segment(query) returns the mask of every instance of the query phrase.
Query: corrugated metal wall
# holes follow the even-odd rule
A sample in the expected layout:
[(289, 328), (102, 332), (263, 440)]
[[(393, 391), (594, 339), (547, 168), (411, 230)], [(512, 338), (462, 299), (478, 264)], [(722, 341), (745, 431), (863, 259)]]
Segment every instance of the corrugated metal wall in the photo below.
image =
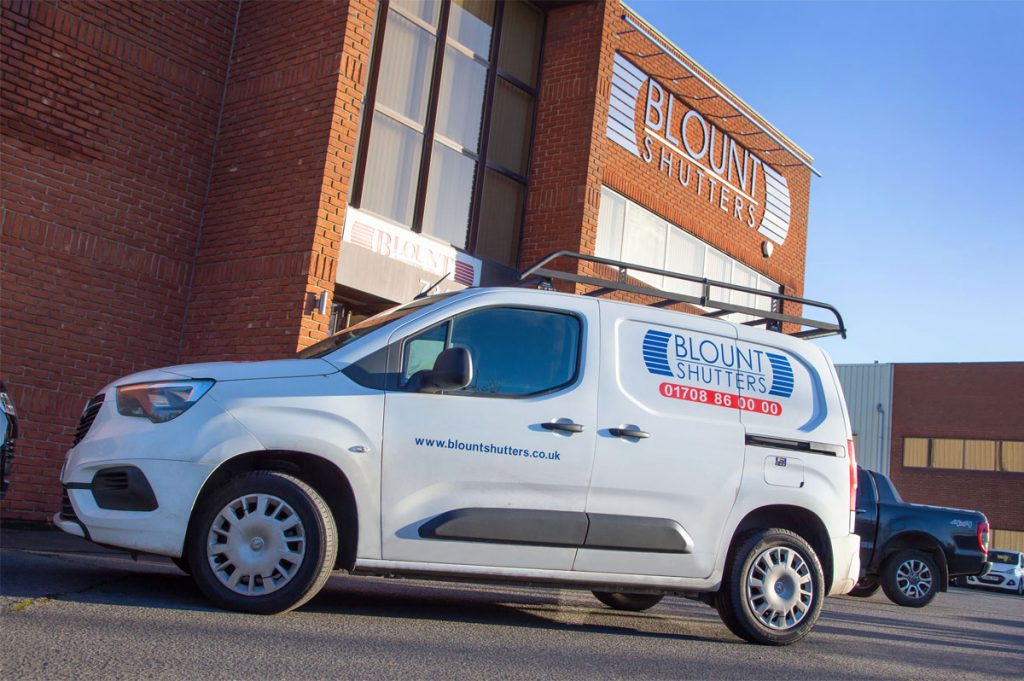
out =
[(885, 474), (889, 474), (891, 422), (893, 364), (866, 364), (838, 365), (836, 367), (844, 392), (851, 420), (853, 433), (857, 436), (856, 450), (860, 466)]

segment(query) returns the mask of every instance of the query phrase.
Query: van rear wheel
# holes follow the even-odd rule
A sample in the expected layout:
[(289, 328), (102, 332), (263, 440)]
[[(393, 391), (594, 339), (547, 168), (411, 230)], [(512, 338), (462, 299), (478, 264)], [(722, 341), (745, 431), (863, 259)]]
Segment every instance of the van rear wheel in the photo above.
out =
[(665, 597), (661, 594), (645, 594), (610, 592), (593, 591), (594, 596), (602, 603), (609, 607), (617, 610), (637, 612), (647, 610), (658, 604)]
[(299, 607), (319, 591), (330, 575), (337, 553), (337, 534), (334, 520), (325, 502), (313, 488), (297, 478), (275, 471), (255, 471), (235, 478), (206, 497), (197, 509), (186, 549), (191, 574), (198, 587), (214, 604), (225, 609), (260, 614), (275, 614)]
[(823, 572), (817, 555), (802, 537), (786, 529), (772, 528), (757, 531), (740, 538), (727, 559), (722, 585), (715, 599), (716, 607), (723, 621), (732, 632), (746, 641), (766, 645), (789, 645), (806, 636), (814, 626), (820, 614), (825, 594)]

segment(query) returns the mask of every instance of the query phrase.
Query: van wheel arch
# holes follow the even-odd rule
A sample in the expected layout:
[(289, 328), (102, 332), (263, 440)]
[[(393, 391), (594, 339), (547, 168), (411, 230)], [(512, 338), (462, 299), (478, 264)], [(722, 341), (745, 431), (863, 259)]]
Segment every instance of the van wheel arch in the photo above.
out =
[(318, 455), (302, 452), (279, 450), (266, 450), (241, 454), (225, 461), (208, 477), (194, 502), (183, 548), (187, 545), (194, 530), (195, 512), (204, 496), (226, 484), (228, 480), (251, 471), (264, 470), (278, 471), (294, 476), (314, 489), (327, 504), (338, 530), (338, 550), (333, 570), (350, 570), (354, 568), (358, 538), (358, 513), (352, 486), (342, 470), (330, 461)]
[(734, 531), (729, 548), (729, 556), (735, 551), (738, 544), (753, 531), (761, 531), (773, 528), (786, 529), (796, 534), (805, 540), (817, 554), (823, 572), (826, 594), (833, 583), (834, 560), (831, 544), (826, 526), (816, 514), (804, 508), (785, 505), (770, 505), (753, 510), (744, 517)]

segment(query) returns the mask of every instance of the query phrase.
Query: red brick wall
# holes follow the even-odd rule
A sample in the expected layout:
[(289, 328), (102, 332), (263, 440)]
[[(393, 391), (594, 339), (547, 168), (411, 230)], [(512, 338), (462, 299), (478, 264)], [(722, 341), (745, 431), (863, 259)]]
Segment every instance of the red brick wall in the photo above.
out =
[(608, 104), (607, 95), (610, 72), (610, 55), (605, 48), (606, 32), (612, 6), (601, 3), (584, 3), (550, 10), (547, 15), (541, 74), (526, 212), (521, 243), (520, 266), (528, 266), (549, 252), (562, 249), (593, 252), (600, 192), (600, 150)]
[[(700, 194), (693, 189), (699, 180), (692, 174), (688, 188), (681, 186), (677, 176), (681, 159), (676, 155), (672, 178), (659, 166), (660, 156), (656, 150), (652, 162), (647, 163), (604, 136), (606, 117), (600, 121), (604, 158), (602, 183), (786, 287), (788, 294), (802, 296), (804, 276), (811, 172), (798, 159), (758, 130), (757, 126), (739, 115), (739, 109), (714, 94), (708, 87), (664, 53), (661, 46), (651, 41), (622, 18), (624, 10), (614, 11), (610, 31), (613, 37), (604, 44), (607, 52), (617, 51), (642, 71), (657, 80), (666, 91), (674, 94), (677, 104), (699, 111), (705, 119), (772, 166), (786, 178), (790, 192), (791, 216), (789, 231), (784, 243), (776, 246), (773, 255), (767, 259), (762, 256), (761, 244), (767, 239), (756, 231), (763, 212), (763, 182), (759, 183), (757, 198), (761, 204), (755, 213), (755, 227), (751, 228), (721, 209), (719, 192), (710, 197), (706, 181)], [(642, 132), (647, 90), (646, 86), (640, 92), (635, 125)], [(714, 83), (714, 79), (683, 54), (677, 52), (676, 56)], [(702, 141), (695, 136), (692, 143), (699, 148)], [(756, 118), (758, 114), (747, 108), (741, 109)], [(610, 68), (605, 78), (611, 78)]]
[(1024, 382), (1024, 362), (979, 364), (898, 364), (894, 366), (893, 386), (891, 478), (906, 501), (981, 510), (986, 514), (993, 527), (1009, 530), (1024, 530), (1024, 503), (1020, 500), (1024, 489), (1024, 473), (1016, 473), (903, 467), (903, 439), (909, 437), (1024, 441), (1024, 397), (1019, 389)]
[(352, 0), (352, 21), (348, 23), (350, 2), (303, 3), (299, 12), (295, 3), (244, 3), (242, 8), (186, 327), (184, 355), (188, 360), (259, 359), (287, 356), (325, 334), (328, 317), (308, 314), (307, 295), (333, 289), (335, 261), (352, 157), (375, 4)]
[[(562, 8), (549, 12), (528, 205), (520, 264), (524, 265), (557, 248), (594, 252), (601, 184), (624, 195), (785, 286), (788, 293), (802, 296), (803, 288), (811, 171), (796, 158), (737, 114), (737, 109), (719, 98), (709, 98), (712, 92), (621, 18), (625, 10), (614, 0), (606, 4), (594, 3)], [(611, 86), (613, 57), (616, 50), (675, 93), (680, 102), (689, 102), (711, 122), (786, 176), (791, 196), (791, 225), (785, 242), (766, 260), (760, 251), (764, 237), (708, 200), (706, 186), (701, 196), (660, 171), (657, 157), (649, 165), (605, 137)], [(641, 130), (646, 88), (641, 91), (636, 124)], [(762, 180), (759, 198), (761, 202), (755, 224), (759, 224), (764, 202)], [(679, 58), (702, 70), (679, 52)]]
[(186, 3), (6, 2), (2, 3), (2, 142), (0, 230), (2, 343), (0, 372), (18, 407), (21, 425), (12, 488), (1, 509), (5, 519), (43, 519), (59, 504), (58, 473), (84, 402), (111, 379), (145, 368), (176, 362), (192, 264), (237, 5), (235, 1)]

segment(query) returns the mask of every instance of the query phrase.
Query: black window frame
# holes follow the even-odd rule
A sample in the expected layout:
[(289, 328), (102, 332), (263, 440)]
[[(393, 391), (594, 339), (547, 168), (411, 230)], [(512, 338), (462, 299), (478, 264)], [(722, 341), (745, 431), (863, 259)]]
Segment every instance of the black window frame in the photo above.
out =
[[(572, 374), (568, 380), (555, 386), (535, 392), (518, 394), (507, 394), (488, 392), (470, 391), (463, 389), (438, 393), (448, 396), (478, 397), (500, 399), (528, 399), (553, 394), (576, 386), (581, 381), (584, 341), (588, 331), (587, 320), (580, 314), (573, 311), (523, 305), (502, 305), (498, 304), (469, 309), (446, 318), (407, 335), (390, 345), (388, 373), (395, 379), (387, 389), (392, 392), (413, 392), (408, 390), (408, 382), (404, 380), (406, 343), (440, 326), (449, 324), (446, 334), (445, 349), (449, 348), (455, 321), (462, 317), (490, 310), (515, 310), (537, 312), (572, 317), (577, 325), (575, 361)], [(391, 370), (389, 366), (396, 366), (395, 370)]]
[[(527, 3), (542, 15), (542, 21), (536, 79), (536, 86), (529, 86), (511, 74), (498, 69), (505, 6), (506, 2), (527, 2), (522, 0), (496, 0), (481, 119), (480, 140), (477, 152), (465, 246), (451, 244), (457, 249), (477, 257), (477, 249), (486, 172), (490, 170), (516, 182), (523, 187), (522, 208), (517, 227), (516, 260), (520, 251), (528, 201), (529, 178), (533, 162), (533, 152), (544, 60), (544, 45), (547, 34), (547, 19), (545, 10), (533, 1)], [(491, 161), (488, 156), (493, 102), (499, 77), (533, 97), (525, 176)], [(448, 25), (451, 12), (449, 0), (441, 0), (426, 115), (423, 128), (412, 225), (400, 225), (418, 234), (423, 234), (423, 217), (426, 203), (428, 179), (434, 143), (437, 108), (445, 50), (448, 44)], [(377, 87), (386, 27), (391, 4), (390, 0), (379, 0), (365, 94), (362, 104), (358, 139), (349, 200), (351, 207), (362, 210), (363, 196), (370, 137), (377, 101)], [(404, 18), (411, 18), (396, 7), (397, 12)], [(517, 262), (502, 264), (516, 268)], [(386, 216), (378, 216), (391, 222)]]

